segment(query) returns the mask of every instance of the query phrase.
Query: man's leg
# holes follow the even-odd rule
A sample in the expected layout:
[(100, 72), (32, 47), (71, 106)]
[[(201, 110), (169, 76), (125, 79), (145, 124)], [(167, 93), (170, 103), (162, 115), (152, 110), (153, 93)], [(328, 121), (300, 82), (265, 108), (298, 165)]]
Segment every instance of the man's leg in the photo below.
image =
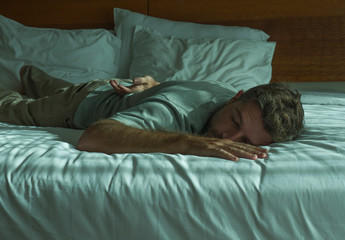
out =
[(72, 85), (68, 87), (60, 89), (55, 95), (47, 96), (36, 99), (28, 104), (28, 108), (31, 115), (35, 121), (35, 125), (38, 126), (64, 127), (69, 128), (75, 128), (73, 121), (74, 115), (81, 101), (90, 93), (95, 89), (109, 82), (110, 81), (93, 81), (86, 83), (76, 85)]
[(20, 71), (20, 75), (22, 87), (22, 93), (32, 98), (39, 98), (54, 95), (62, 91), (62, 89), (70, 87), (75, 85), (71, 83), (51, 76), (47, 74), (38, 68), (33, 66), (23, 66)]
[(29, 102), (33, 101), (33, 99), (23, 99), (22, 95), (21, 95), (17, 92), (11, 90), (1, 89), (0, 90), (0, 121), (3, 122), (20, 125), (35, 125), (35, 121), (34, 120), (28, 112), (28, 106)]
[(108, 83), (105, 81), (92, 81), (87, 83), (75, 85), (72, 84), (68, 87), (61, 88), (57, 93), (51, 96), (46, 96), (35, 99), (24, 99), (19, 93), (9, 90), (4, 90), (0, 89), (0, 121), (20, 125), (48, 126), (55, 127), (61, 127), (74, 128), (73, 119), (75, 111), (82, 100), (91, 92), (98, 87)]

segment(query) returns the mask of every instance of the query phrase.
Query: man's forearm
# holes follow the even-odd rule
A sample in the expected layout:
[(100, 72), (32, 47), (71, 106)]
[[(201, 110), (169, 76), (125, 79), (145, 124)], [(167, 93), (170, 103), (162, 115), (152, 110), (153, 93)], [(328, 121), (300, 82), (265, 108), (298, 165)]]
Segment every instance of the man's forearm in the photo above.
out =
[(84, 133), (81, 137), (78, 143), (78, 149), (91, 152), (101, 152), (109, 154), (116, 153), (143, 153), (158, 152), (174, 154), (176, 153), (203, 156), (210, 156), (222, 158), (230, 160), (238, 160), (238, 156), (250, 159), (265, 158), (268, 150), (257, 147), (224, 139), (209, 138), (198, 136), (177, 133), (148, 131), (129, 127), (121, 123), (114, 120), (106, 119), (92, 124)]
[(176, 146), (181, 142), (181, 138), (185, 137), (184, 135), (164, 132), (152, 132), (127, 126), (114, 120), (106, 119), (95, 123), (88, 128), (81, 137), (78, 143), (78, 149), (93, 152), (102, 152), (110, 154), (113, 153), (145, 153), (154, 152), (175, 153), (177, 152), (176, 148), (180, 149), (182, 147)]

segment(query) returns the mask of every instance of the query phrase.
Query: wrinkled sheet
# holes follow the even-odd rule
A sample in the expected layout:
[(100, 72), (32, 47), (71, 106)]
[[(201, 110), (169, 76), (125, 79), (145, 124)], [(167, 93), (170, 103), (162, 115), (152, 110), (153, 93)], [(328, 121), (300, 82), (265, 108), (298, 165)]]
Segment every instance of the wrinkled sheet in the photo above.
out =
[(222, 159), (157, 153), (147, 154), (115, 154), (89, 153), (76, 150), (75, 145), (82, 131), (66, 129), (16, 126), (0, 123), (0, 235), (2, 239), (182, 239), (208, 240), (213, 239), (343, 239), (345, 232), (345, 94), (319, 94), (305, 92), (303, 96), (306, 119), (306, 131), (295, 141), (269, 145), (269, 158), (255, 161), (242, 159), (238, 162), (231, 162)]

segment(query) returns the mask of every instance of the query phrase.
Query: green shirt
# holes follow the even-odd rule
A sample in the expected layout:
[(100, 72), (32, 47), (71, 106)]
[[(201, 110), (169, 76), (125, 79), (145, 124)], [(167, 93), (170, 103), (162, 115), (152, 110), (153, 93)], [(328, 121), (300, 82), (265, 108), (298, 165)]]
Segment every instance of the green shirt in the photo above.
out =
[(235, 90), (229, 85), (213, 82), (179, 81), (168, 81), (139, 93), (129, 94), (122, 97), (115, 93), (110, 85), (105, 85), (97, 89), (82, 101), (77, 110), (74, 119), (74, 123), (77, 128), (85, 129), (94, 122), (101, 119), (108, 118), (116, 120), (126, 125), (141, 129), (157, 131), (161, 130), (173, 132), (177, 132), (197, 134), (202, 134), (209, 117), (235, 95)]

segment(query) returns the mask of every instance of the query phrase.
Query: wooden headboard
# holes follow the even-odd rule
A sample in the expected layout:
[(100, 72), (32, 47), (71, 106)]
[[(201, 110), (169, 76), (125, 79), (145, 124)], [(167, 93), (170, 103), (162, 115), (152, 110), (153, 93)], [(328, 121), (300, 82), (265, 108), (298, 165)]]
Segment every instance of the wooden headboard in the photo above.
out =
[(343, 0), (261, 0), (137, 0), (30, 0), (0, 0), (0, 14), (18, 21), (26, 25), (39, 27), (74, 28), (101, 28), (113, 29), (113, 7), (123, 8), (153, 16), (175, 20), (187, 21), (216, 24), (245, 26), (257, 28), (263, 30), (271, 36), (270, 40), (278, 42), (273, 61), (273, 81), (288, 81), (299, 82), (322, 81), (326, 82), (333, 81), (345, 81), (345, 21), (345, 4)]

